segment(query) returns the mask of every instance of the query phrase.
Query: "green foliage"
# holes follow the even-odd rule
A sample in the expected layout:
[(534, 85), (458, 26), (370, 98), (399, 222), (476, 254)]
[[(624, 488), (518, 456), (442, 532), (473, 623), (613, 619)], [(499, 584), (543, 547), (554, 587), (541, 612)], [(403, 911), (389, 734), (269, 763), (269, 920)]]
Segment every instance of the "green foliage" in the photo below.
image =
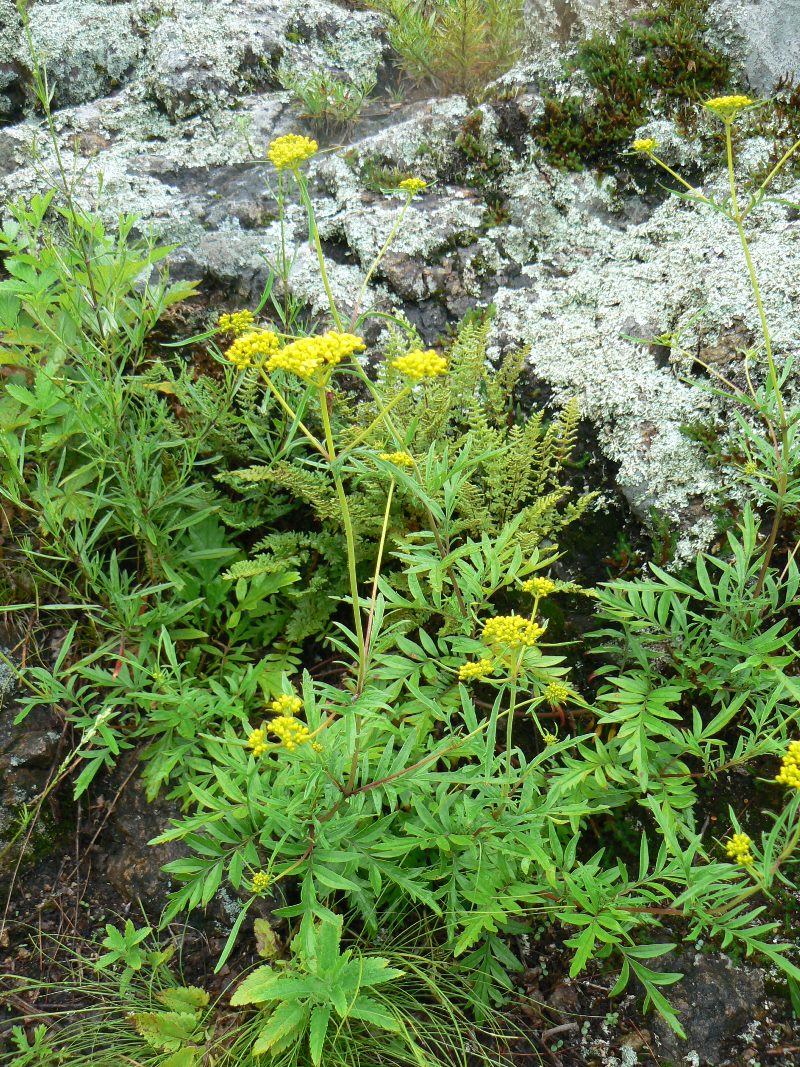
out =
[(303, 73), (282, 63), (278, 69), (278, 79), (282, 87), (292, 94), (293, 102), (300, 110), (301, 117), (324, 130), (347, 127), (356, 120), (375, 87), (374, 77), (354, 81), (342, 79), (322, 70), (315, 70)]
[(521, 51), (523, 35), (522, 3), (517, 0), (377, 0), (371, 5), (388, 17), (389, 39), (404, 73), (418, 84), (428, 83), (439, 93), (461, 93), (473, 99), (481, 96), (488, 83), (506, 72), (513, 64)]
[(692, 0), (663, 0), (650, 11), (631, 17), (613, 37), (599, 33), (579, 44), (576, 56), (567, 62), (565, 73), (568, 78), (579, 76), (575, 91), (545, 94), (543, 114), (532, 132), (549, 159), (570, 169), (617, 162), (620, 151), (628, 148), (637, 127), (652, 117), (663, 115), (685, 122), (690, 121), (692, 104), (722, 93), (730, 80), (730, 60), (705, 37), (710, 25), (705, 4)]
[[(312, 1062), (317, 1067), (322, 1063), (327, 1044), (338, 1039), (336, 1032), (344, 1025), (366, 1024), (370, 1032), (375, 1029), (395, 1033), (402, 1029), (402, 1024), (387, 1004), (375, 998), (374, 989), (400, 976), (403, 972), (389, 966), (388, 961), (378, 956), (353, 955), (351, 950), (340, 950), (342, 918), (330, 916), (315, 923), (309, 919), (302, 925), (292, 944), (292, 964), (281, 966), (282, 961), (258, 968), (246, 977), (231, 999), (232, 1006), (261, 1005), (264, 1019), (253, 1047), (254, 1055), (269, 1053), (273, 1057), (291, 1046), (307, 1043)], [(342, 1021), (332, 1026), (332, 1015)]]
[[(612, 581), (594, 592), (599, 627), (579, 647), (601, 659), (590, 681), (582, 681), (549, 619), (580, 587), (561, 578), (558, 537), (593, 501), (568, 494), (563, 472), (575, 447), (579, 413), (574, 403), (552, 418), (516, 409), (525, 351), (488, 361), (489, 320), (472, 317), (440, 351), (426, 351), (409, 325), (389, 315), (388, 339), (374, 364), (335, 354), (372, 313), (360, 308), (366, 280), (347, 323), (332, 298), (307, 181), (298, 166), (290, 172), (304, 205), (337, 337), (297, 339), (293, 314), (264, 346), (278, 357), (238, 359), (208, 331), (215, 373), (202, 374), (149, 350), (147, 335), (161, 313), (187, 291), (137, 280), (163, 253), (146, 242), (110, 239), (99, 224), (66, 207), (60, 232), (45, 223), (46, 199), (15, 208), (2, 242), (11, 265), (0, 291), (12, 377), (2, 407), (0, 492), (18, 533), (11, 565), (24, 562), (36, 606), (67, 626), (53, 663), (28, 666), (21, 715), (38, 705), (59, 704), (77, 735), (78, 794), (125, 748), (140, 747), (149, 797), (168, 787), (182, 810), (158, 840), (185, 846), (165, 868), (177, 885), (163, 922), (211, 902), (223, 886), (242, 903), (217, 969), (230, 957), (256, 899), (269, 892), (292, 934), (289, 959), (269, 945), (273, 959), (239, 984), (232, 1004), (255, 1009), (220, 1053), (205, 993), (174, 984), (164, 953), (144, 948), (150, 930), (109, 926), (94, 970), (113, 978), (119, 996), (150, 982), (129, 1028), (142, 1062), (179, 1067), (267, 1056), (276, 1064), (351, 1062), (378, 1034), (386, 1064), (428, 1064), (437, 1023), (420, 1034), (416, 1019), (439, 995), (415, 963), (363, 951), (359, 943), (424, 920), (429, 958), (445, 959), (460, 977), (462, 1008), (483, 1019), (514, 992), (512, 939), (537, 915), (562, 925), (576, 978), (590, 965), (619, 967), (614, 996), (636, 978), (651, 1005), (682, 1033), (664, 991), (681, 977), (650, 963), (676, 946), (657, 934), (662, 924), (768, 960), (796, 983), (800, 972), (765, 903), (776, 885), (790, 886), (800, 835), (800, 791), (780, 792), (764, 828), (750, 826), (748, 862), (730, 862), (698, 824), (698, 785), (735, 770), (772, 776), (797, 727), (799, 570), (782, 537), (800, 515), (800, 411), (784, 395), (791, 364), (778, 368), (763, 319), (764, 364), (733, 397), (741, 480), (751, 497), (716, 554), (701, 554), (681, 577), (654, 566), (637, 581)], [(694, 190), (691, 198), (732, 220), (750, 261), (744, 222), (763, 200), (763, 188), (739, 204), (731, 161), (731, 196), (719, 203)], [(610, 816), (641, 826), (639, 855), (622, 854), (597, 831)], [(731, 825), (745, 834), (744, 814), (731, 813)], [(749, 266), (754, 299), (761, 308), (758, 278)]]

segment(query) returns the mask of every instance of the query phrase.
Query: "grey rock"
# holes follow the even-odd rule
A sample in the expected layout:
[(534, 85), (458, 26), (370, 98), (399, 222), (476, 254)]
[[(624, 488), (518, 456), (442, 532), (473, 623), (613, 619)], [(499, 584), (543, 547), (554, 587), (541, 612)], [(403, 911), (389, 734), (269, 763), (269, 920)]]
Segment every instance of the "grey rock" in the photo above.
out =
[(148, 799), (136, 766), (136, 754), (129, 754), (116, 767), (107, 786), (111, 796), (127, 780), (122, 797), (116, 805), (107, 823), (102, 841), (111, 843), (105, 857), (104, 872), (111, 887), (127, 902), (141, 901), (147, 907), (157, 911), (166, 905), (171, 886), (169, 878), (160, 871), (164, 864), (187, 854), (186, 848), (179, 843), (153, 846), (149, 842), (168, 827), (170, 820), (180, 814), (178, 805), (159, 798), (154, 801)]
[(659, 1015), (652, 1014), (652, 1025), (659, 1055), (678, 1063), (692, 1062), (687, 1057), (692, 1050), (696, 1055), (695, 1061), (714, 1067), (740, 1063), (747, 1041), (743, 1034), (747, 1027), (764, 1013), (764, 984), (761, 972), (750, 966), (735, 966), (727, 956), (697, 954), (692, 955), (661, 957), (658, 962), (664, 969), (682, 972), (685, 976), (681, 982), (670, 987), (669, 995), (671, 1003), (678, 1011), (688, 1039), (684, 1042), (678, 1038)]
[[(15, 676), (6, 663), (0, 659), (0, 880), (15, 870), (22, 848), (30, 856), (52, 843), (49, 812), (43, 809), (30, 828), (20, 835), (20, 816), (26, 806), (36, 801), (46, 786), (58, 758), (61, 734), (55, 715), (45, 707), (34, 708), (20, 725), (13, 723), (20, 709), (14, 700)], [(6, 649), (0, 649), (5, 657), (9, 654)]]
[(750, 88), (757, 94), (769, 94), (781, 77), (800, 78), (800, 0), (713, 0), (711, 9), (721, 29), (725, 33), (729, 47), (739, 54)]

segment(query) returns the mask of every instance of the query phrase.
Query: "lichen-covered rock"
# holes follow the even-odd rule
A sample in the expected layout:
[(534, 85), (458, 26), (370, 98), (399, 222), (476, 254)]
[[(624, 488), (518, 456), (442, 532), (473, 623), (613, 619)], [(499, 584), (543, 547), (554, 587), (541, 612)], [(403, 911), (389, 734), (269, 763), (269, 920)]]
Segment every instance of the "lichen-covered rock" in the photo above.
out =
[(563, 47), (576, 38), (587, 36), (596, 31), (613, 31), (627, 14), (642, 7), (642, 0), (525, 0), (524, 12), (525, 24), (530, 46), (539, 51)]
[(797, 80), (800, 76), (800, 0), (712, 0), (711, 10), (727, 40), (728, 47), (740, 56), (750, 87), (755, 93), (769, 95), (780, 78), (788, 77)]
[(229, 98), (274, 84), (276, 63), (282, 57), (289, 66), (348, 71), (355, 77), (374, 76), (383, 58), (385, 44), (381, 37), (382, 22), (374, 13), (345, 11), (324, 0), (301, 4), (296, 0), (249, 0), (245, 10), (234, 0), (177, 0), (165, 11), (160, 0), (138, 0), (137, 21), (149, 33), (145, 82), (153, 98), (174, 121), (224, 105)]
[[(597, 425), (603, 450), (619, 465), (618, 482), (640, 516), (655, 507), (692, 532), (680, 548), (688, 553), (711, 532), (711, 523), (703, 504), (713, 498), (716, 482), (701, 453), (683, 432), (684, 426), (701, 423), (722, 436), (725, 431), (717, 401), (680, 379), (692, 370), (692, 354), (744, 321), (756, 325), (753, 299), (735, 229), (719, 215), (675, 199), (665, 201), (640, 222), (629, 223), (613, 200), (613, 182), (596, 192), (588, 178), (557, 178), (553, 199), (562, 212), (549, 211), (546, 237), (542, 231), (541, 193), (533, 175), (520, 175), (508, 189), (519, 229), (537, 248), (524, 270), (532, 284), (525, 290), (501, 290), (495, 295), (497, 339), (526, 341), (536, 373), (555, 389), (556, 398), (579, 397), (584, 414)], [(762, 277), (764, 298), (779, 359), (790, 355), (800, 340), (794, 278), (800, 262), (800, 232), (787, 207), (774, 203), (761, 207), (752, 241), (752, 254)], [(672, 335), (666, 346), (651, 343), (663, 335)], [(723, 194), (723, 179), (712, 191)]]
[[(133, 72), (143, 54), (143, 40), (132, 24), (132, 3), (101, 3), (88, 0), (60, 0), (62, 2), (32, 5), (30, 9), (30, 29), (38, 57), (47, 69), (50, 86), (54, 92), (54, 103), (58, 106), (84, 103), (105, 95), (123, 83)], [(30, 62), (21, 43), (20, 50), (26, 63)]]
[(14, 0), (0, 0), (0, 121), (7, 121), (19, 116), (22, 107), (23, 97), (22, 85), (25, 72), (20, 58), (21, 28), (21, 19)]

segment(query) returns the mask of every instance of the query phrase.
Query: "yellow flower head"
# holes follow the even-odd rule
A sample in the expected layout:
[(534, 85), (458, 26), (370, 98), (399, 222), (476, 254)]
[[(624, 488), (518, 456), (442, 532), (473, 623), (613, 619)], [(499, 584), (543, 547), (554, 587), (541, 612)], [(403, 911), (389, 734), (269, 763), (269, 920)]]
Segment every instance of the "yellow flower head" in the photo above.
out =
[(319, 753), (324, 751), (323, 745), (319, 742), (312, 742), (311, 747), (314, 752)]
[(297, 170), (300, 164), (315, 155), (319, 147), (317, 141), (300, 135), (291, 134), (279, 137), (270, 143), (267, 155), (269, 159), (278, 171), (286, 169)]
[(280, 715), (271, 721), (268, 726), (269, 731), (277, 736), (281, 744), (290, 752), (294, 751), (296, 747), (310, 740), (310, 732), (305, 724), (290, 715)]
[(546, 747), (550, 747), (558, 742), (558, 735), (554, 733), (546, 732), (542, 736), (542, 740)]
[(410, 177), (400, 182), (398, 188), (402, 191), (407, 193), (412, 197), (417, 194), (423, 192), (427, 187), (427, 182), (419, 177)]
[(225, 357), (239, 369), (243, 370), (253, 365), (259, 366), (272, 355), (278, 348), (278, 338), (273, 332), (250, 331), (237, 337), (225, 353)]
[(270, 875), (266, 872), (261, 870), (254, 873), (252, 877), (251, 887), (254, 894), (261, 894), (267, 891), (271, 884), (272, 880)]
[(529, 593), (538, 598), (546, 597), (556, 589), (556, 583), (552, 580), (543, 576), (536, 576), (523, 582), (522, 587), (523, 591)]
[(566, 686), (558, 682), (551, 682), (545, 689), (544, 696), (549, 705), (561, 705), (571, 697), (571, 690)]
[(726, 845), (726, 852), (729, 858), (744, 866), (750, 865), (754, 862), (754, 858), (750, 850), (752, 842), (750, 837), (746, 834), (742, 833), (735, 833)]
[(218, 321), (218, 328), (224, 332), (232, 333), (235, 337), (244, 333), (252, 327), (255, 321), (252, 313), (248, 310), (240, 310), (230, 314), (224, 313), (219, 316)]
[(267, 751), (268, 747), (265, 730), (261, 728), (256, 728), (249, 735), (247, 744), (252, 751), (254, 756), (259, 757)]
[(414, 465), (413, 457), (408, 452), (402, 451), (390, 453), (379, 453), (379, 459), (389, 462), (401, 467), (412, 468)]
[(498, 616), (487, 621), (484, 626), (481, 639), (490, 646), (504, 646), (511, 649), (534, 646), (544, 632), (544, 628), (526, 617), (513, 615), (509, 616)]
[(302, 700), (294, 694), (282, 694), (270, 702), (270, 709), (278, 714), (287, 715), (295, 715), (302, 707)]
[(329, 331), (324, 335), (298, 339), (290, 343), (271, 357), (267, 364), (268, 371), (282, 370), (295, 374), (304, 380), (318, 378), (327, 368), (335, 366), (353, 353), (364, 350), (366, 346), (361, 338), (352, 334)]
[(648, 154), (652, 153), (658, 146), (658, 142), (652, 138), (640, 138), (633, 141), (632, 146), (633, 151)]
[(780, 770), (775, 779), (777, 783), (800, 790), (800, 741), (792, 741), (789, 745), (786, 755), (783, 757)]
[(705, 101), (703, 106), (712, 112), (724, 122), (728, 123), (742, 110), (751, 106), (756, 102), (744, 95), (730, 95), (715, 98)]
[(493, 674), (494, 668), (492, 661), (486, 657), (474, 662), (466, 662), (459, 667), (458, 675), (459, 681), (465, 681), (487, 677)]
[(447, 372), (447, 361), (432, 349), (424, 351), (415, 350), (394, 360), (390, 366), (404, 375), (416, 381), (443, 375)]

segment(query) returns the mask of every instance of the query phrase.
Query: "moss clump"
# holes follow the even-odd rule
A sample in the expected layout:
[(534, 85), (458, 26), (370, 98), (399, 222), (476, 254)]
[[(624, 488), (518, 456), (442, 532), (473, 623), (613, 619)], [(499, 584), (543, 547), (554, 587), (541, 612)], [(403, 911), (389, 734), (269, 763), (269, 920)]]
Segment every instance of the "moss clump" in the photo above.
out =
[[(764, 168), (764, 173), (754, 176), (760, 180), (772, 169), (800, 138), (800, 80), (786, 75), (777, 82), (770, 107), (757, 109), (752, 115), (757, 124), (753, 132), (761, 134), (772, 142), (772, 150)], [(800, 172), (800, 157), (796, 153), (789, 161), (787, 165), (792, 174)]]
[(614, 162), (621, 149), (627, 147), (636, 129), (656, 114), (678, 119), (685, 126), (690, 120), (693, 103), (721, 93), (730, 83), (730, 62), (725, 55), (706, 41), (704, 35), (710, 27), (705, 4), (694, 0), (662, 0), (654, 10), (625, 24), (613, 39), (598, 33), (581, 44), (575, 56), (566, 65), (566, 74), (571, 77), (581, 73), (588, 88), (562, 98), (552, 93), (545, 93), (543, 114), (532, 133), (551, 161), (571, 169)]

